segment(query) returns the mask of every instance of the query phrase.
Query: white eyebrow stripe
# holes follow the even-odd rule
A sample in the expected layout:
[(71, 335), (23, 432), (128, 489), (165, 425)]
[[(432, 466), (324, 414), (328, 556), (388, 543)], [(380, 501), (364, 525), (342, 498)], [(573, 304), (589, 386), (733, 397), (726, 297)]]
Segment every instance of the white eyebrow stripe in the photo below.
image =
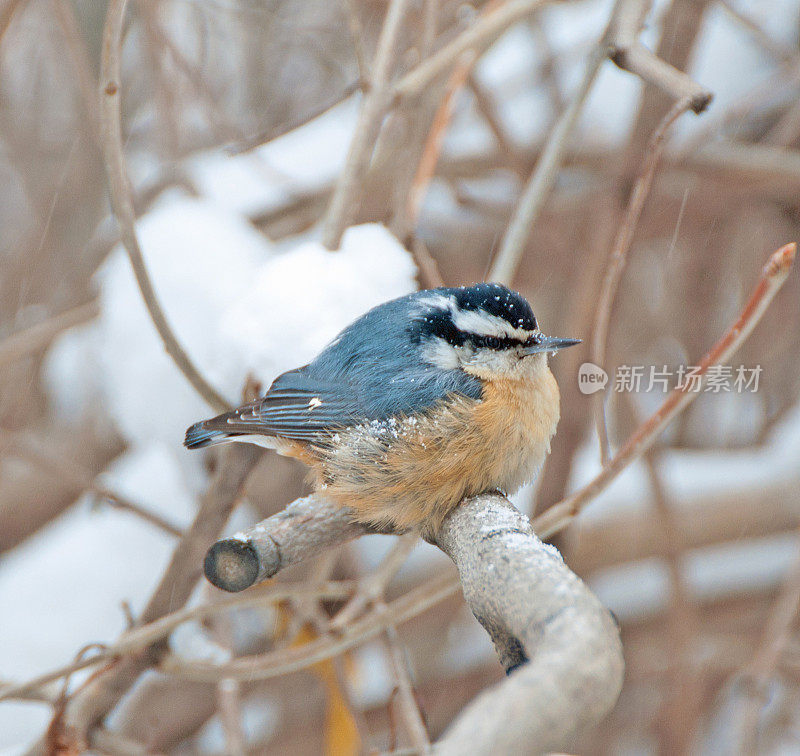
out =
[(417, 302), (425, 308), (432, 308), (452, 311), (455, 306), (455, 302), (453, 298), (437, 293), (433, 293), (423, 298), (420, 298)]
[(482, 336), (511, 337), (525, 342), (535, 331), (512, 327), (505, 319), (489, 314), (484, 311), (466, 310), (461, 309), (456, 306), (451, 309), (452, 316), (454, 325), (461, 331)]

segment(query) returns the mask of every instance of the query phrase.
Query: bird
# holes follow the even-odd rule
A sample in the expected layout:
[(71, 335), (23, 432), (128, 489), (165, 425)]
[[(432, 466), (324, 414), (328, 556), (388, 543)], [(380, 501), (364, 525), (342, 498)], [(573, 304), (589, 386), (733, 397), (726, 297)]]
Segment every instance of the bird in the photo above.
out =
[(374, 307), (339, 333), (311, 363), (279, 375), (262, 398), (187, 428), (184, 445), (192, 450), (226, 442), (250, 442), (302, 460), (309, 468), (316, 491), (339, 505), (349, 507), (355, 520), (377, 531), (399, 533), (415, 530), (433, 538), (447, 514), (466, 497), (496, 490), (510, 495), (534, 478), (548, 454), (560, 415), (558, 386), (548, 366), (548, 356), (581, 340), (546, 336), (540, 330), (529, 302), (520, 294), (498, 283), (480, 283), (468, 286), (420, 290)]

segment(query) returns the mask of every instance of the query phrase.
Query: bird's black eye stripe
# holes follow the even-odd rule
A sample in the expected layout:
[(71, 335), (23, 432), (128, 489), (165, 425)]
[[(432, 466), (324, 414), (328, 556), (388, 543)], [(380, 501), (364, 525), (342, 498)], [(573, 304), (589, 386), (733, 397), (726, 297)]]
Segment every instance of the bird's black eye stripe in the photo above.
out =
[(483, 336), (476, 334), (472, 334), (468, 336), (468, 340), (477, 348), (483, 347), (495, 350), (510, 348), (520, 346), (521, 342), (517, 339), (509, 337)]

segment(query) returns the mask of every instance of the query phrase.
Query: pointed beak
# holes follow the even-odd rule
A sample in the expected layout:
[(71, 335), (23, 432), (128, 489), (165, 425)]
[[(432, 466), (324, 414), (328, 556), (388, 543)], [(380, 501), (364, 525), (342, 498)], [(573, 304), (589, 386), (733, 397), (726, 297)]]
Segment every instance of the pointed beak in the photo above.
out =
[(549, 352), (553, 352), (581, 343), (581, 339), (561, 338), (541, 335), (537, 337), (537, 342), (524, 347), (523, 351), (527, 355)]

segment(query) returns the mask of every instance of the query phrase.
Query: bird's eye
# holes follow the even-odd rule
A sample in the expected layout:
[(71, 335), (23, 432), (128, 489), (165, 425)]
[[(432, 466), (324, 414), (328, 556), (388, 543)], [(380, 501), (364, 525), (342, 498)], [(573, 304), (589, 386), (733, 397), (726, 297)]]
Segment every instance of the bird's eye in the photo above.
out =
[(485, 337), (485, 344), (488, 348), (493, 349), (499, 349), (501, 342), (499, 338), (491, 336)]

